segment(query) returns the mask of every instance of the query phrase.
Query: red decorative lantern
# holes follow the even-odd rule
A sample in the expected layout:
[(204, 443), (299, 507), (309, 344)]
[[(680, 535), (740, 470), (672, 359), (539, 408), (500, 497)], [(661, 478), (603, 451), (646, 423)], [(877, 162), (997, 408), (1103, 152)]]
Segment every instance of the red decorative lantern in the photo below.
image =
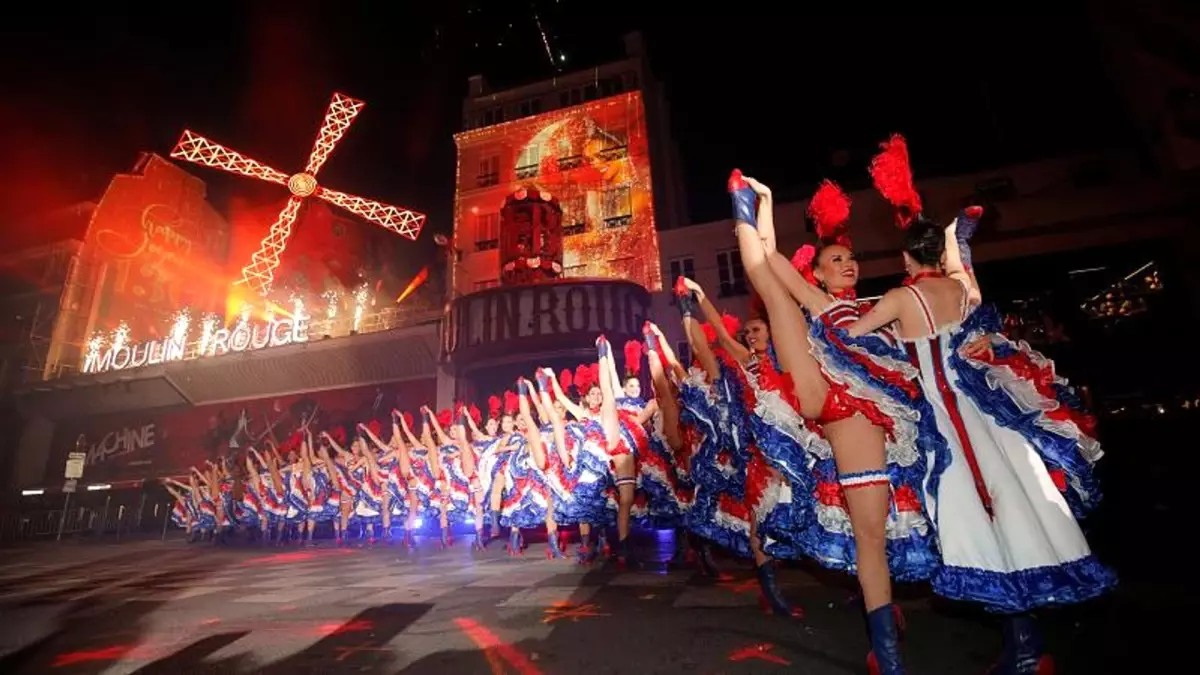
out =
[(561, 224), (562, 210), (556, 199), (549, 193), (532, 189), (520, 188), (507, 198), (500, 214), (500, 248), (501, 280), (503, 285), (525, 285), (561, 278), (563, 271), (563, 236)]

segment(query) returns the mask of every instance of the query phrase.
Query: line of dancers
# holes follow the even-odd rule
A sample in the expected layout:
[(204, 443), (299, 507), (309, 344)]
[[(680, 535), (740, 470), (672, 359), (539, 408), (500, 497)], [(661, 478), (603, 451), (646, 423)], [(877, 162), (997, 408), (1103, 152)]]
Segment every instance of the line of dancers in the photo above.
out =
[[(821, 241), (787, 258), (776, 249), (771, 191), (735, 170), (728, 183), (742, 265), (756, 295), (745, 322), (721, 313), (695, 281), (681, 277), (673, 288), (693, 360), (681, 364), (656, 325), (646, 322), (643, 342), (625, 344), (623, 378), (608, 340), (596, 339), (596, 361), (559, 374), (541, 368), (489, 403), (487, 417), (466, 404), (436, 414), (423, 407), (419, 425), (406, 413), (392, 411), (390, 435), (376, 421), (295, 436), (282, 447), (248, 451), (242, 481), (222, 463), (194, 470), (188, 483), (171, 482), (178, 522), (193, 532), (220, 533), (237, 523), (276, 541), (290, 530), (307, 543), (317, 523), (332, 522), (339, 544), (357, 523), (372, 543), (400, 526), (408, 543), (422, 522), (440, 522), (443, 545), (451, 545), (450, 525), (473, 523), (479, 548), (506, 531), (511, 555), (523, 551), (522, 529), (546, 527), (549, 557), (566, 557), (560, 526), (579, 526), (578, 561), (592, 563), (606, 548), (604, 532), (616, 530), (612, 558), (630, 569), (640, 564), (629, 535), (634, 523), (678, 530), (679, 560), (692, 559), (704, 575), (717, 576), (711, 545), (753, 560), (766, 608), (783, 617), (799, 616), (774, 583), (774, 559), (808, 559), (858, 576), (871, 643), (867, 661), (872, 673), (902, 674), (903, 617), (892, 599), (892, 581), (926, 581), (943, 597), (980, 604), (1003, 617), (1004, 653), (993, 672), (1045, 675), (1054, 671), (1031, 613), (1042, 607), (1087, 601), (1114, 587), (1116, 576), (1093, 557), (1078, 522), (1101, 498), (1091, 467), (1102, 455), (1093, 420), (1047, 358), (1002, 334), (997, 312), (986, 305), (971, 267), (970, 240), (983, 210), (965, 208), (947, 228), (926, 216), (913, 182), (904, 138), (893, 136), (871, 163), (870, 174), (904, 232), (905, 283), (870, 306), (854, 297), (858, 271), (847, 230), (851, 201), (833, 182), (823, 182), (808, 207)], [(650, 396), (643, 396), (639, 377), (643, 358), (649, 369)]]

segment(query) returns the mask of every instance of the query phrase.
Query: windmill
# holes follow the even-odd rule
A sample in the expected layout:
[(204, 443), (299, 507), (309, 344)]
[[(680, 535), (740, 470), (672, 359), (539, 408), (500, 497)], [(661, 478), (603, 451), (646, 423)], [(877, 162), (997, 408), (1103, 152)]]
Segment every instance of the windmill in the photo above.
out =
[(358, 114), (366, 103), (335, 92), (304, 170), (291, 176), (194, 133), (186, 129), (171, 153), (171, 157), (286, 186), (292, 195), (271, 226), (268, 234), (242, 271), (244, 284), (265, 296), (269, 291), (301, 206), (306, 198), (317, 197), (411, 240), (416, 240), (425, 221), (426, 215), (331, 189), (318, 184), (316, 176)]

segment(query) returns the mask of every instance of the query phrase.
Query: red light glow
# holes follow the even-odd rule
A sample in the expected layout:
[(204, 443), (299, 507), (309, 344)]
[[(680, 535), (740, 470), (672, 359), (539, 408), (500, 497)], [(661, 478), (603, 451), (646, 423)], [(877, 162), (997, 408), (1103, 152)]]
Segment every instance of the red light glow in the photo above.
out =
[(754, 659), (785, 666), (792, 663), (788, 660), (772, 653), (774, 649), (775, 645), (768, 643), (761, 643), (730, 652), (728, 660), (732, 662), (739, 662)]
[(263, 295), (269, 291), (303, 200), (310, 196), (315, 196), (409, 239), (416, 240), (425, 221), (426, 215), (327, 188), (317, 183), (317, 174), (366, 103), (335, 92), (304, 171), (291, 176), (187, 130), (172, 151), (171, 157), (286, 186), (293, 194), (272, 225), (268, 234), (243, 271), (243, 280), (248, 287)]
[(521, 675), (540, 675), (541, 671), (534, 665), (531, 660), (509, 643), (501, 641), (497, 636), (480, 623), (472, 619), (460, 617), (454, 619), (455, 624), (469, 637), (484, 654), (494, 675), (503, 675), (504, 671), (500, 661), (506, 663)]

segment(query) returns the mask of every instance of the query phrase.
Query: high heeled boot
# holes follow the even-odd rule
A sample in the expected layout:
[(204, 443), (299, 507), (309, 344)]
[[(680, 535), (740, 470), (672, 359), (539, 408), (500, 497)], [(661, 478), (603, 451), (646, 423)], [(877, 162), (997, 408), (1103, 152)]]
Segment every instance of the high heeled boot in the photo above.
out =
[(970, 242), (976, 232), (984, 210), (979, 206), (969, 206), (961, 211), (957, 217), (955, 229), (955, 237), (959, 250), (961, 262), (965, 268), (971, 269), (973, 265)]
[(898, 613), (893, 604), (889, 603), (873, 610), (867, 616), (871, 650), (868, 656), (868, 668), (871, 675), (904, 675), (905, 671), (901, 661), (899, 645), (900, 633)]
[(520, 530), (515, 527), (510, 528), (509, 542), (507, 547), (507, 551), (510, 556), (517, 556), (522, 554), (522, 544)]
[(720, 573), (715, 563), (711, 546), (709, 542), (699, 537), (688, 533), (689, 542), (692, 548), (696, 552), (697, 561), (703, 575), (711, 579), (715, 579), (720, 577)]
[(684, 279), (681, 275), (676, 281), (673, 291), (675, 296), (676, 304), (682, 318), (692, 317), (702, 321), (703, 318), (698, 305), (698, 301), (695, 293), (689, 289), (682, 279)]
[(802, 617), (802, 611), (790, 605), (779, 590), (775, 575), (773, 564), (769, 561), (756, 567), (755, 571), (759, 582), (762, 593), (761, 597), (766, 609), (776, 616), (798, 618)]
[(1005, 616), (1002, 629), (1004, 649), (1000, 662), (990, 670), (991, 675), (1053, 675), (1055, 670), (1052, 658), (1044, 653), (1044, 643), (1036, 620), (1028, 614)]
[(639, 562), (633, 550), (629, 537), (619, 540), (617, 548), (618, 554), (618, 561), (620, 565), (627, 569), (637, 569), (639, 566)]
[(592, 564), (595, 560), (597, 556), (596, 533), (594, 530), (589, 532), (586, 537), (582, 536), (577, 550), (576, 559), (579, 564)]
[(560, 559), (566, 557), (561, 545), (561, 539), (557, 531), (554, 532), (548, 531), (547, 548), (546, 554), (548, 559)]
[(731, 174), (727, 183), (727, 188), (731, 197), (734, 217), (735, 221), (743, 222), (753, 227), (757, 228), (756, 212), (758, 196), (745, 180), (740, 170), (736, 169)]

